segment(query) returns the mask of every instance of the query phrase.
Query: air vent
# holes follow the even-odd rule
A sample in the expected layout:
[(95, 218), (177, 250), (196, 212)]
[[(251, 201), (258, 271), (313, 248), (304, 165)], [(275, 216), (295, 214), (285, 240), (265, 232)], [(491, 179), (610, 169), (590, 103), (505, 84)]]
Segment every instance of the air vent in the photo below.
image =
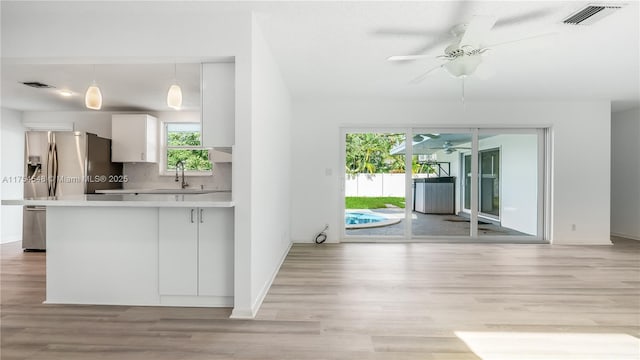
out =
[(27, 86), (40, 89), (45, 88), (54, 88), (54, 86), (53, 86), (39, 82), (20, 82), (23, 84)]
[(589, 4), (589, 5), (574, 13), (562, 21), (564, 24), (577, 25), (591, 25), (596, 22), (603, 18), (620, 9), (624, 5), (600, 4)]

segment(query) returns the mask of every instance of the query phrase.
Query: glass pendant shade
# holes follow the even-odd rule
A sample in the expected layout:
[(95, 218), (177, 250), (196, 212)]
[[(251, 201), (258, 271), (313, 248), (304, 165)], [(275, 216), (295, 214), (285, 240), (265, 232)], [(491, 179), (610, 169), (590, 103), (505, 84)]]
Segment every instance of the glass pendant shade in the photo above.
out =
[(481, 55), (465, 55), (450, 61), (443, 66), (449, 74), (457, 78), (464, 77), (468, 76), (474, 73), (477, 68), (482, 61)]
[(170, 86), (170, 87), (167, 94), (167, 105), (171, 108), (175, 109), (176, 110), (180, 110), (180, 109), (182, 105), (182, 92), (180, 86), (176, 84), (174, 84)]
[(85, 106), (90, 109), (96, 110), (100, 110), (102, 105), (102, 95), (100, 89), (94, 81), (88, 88), (85, 94)]

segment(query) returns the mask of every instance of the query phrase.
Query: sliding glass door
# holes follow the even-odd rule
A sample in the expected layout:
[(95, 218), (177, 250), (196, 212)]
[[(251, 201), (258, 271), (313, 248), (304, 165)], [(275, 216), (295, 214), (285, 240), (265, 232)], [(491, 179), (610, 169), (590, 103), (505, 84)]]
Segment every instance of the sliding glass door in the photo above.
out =
[(471, 234), (471, 227), (470, 218), (463, 213), (459, 200), (465, 175), (461, 170), (461, 163), (465, 153), (470, 153), (473, 135), (469, 130), (414, 129), (413, 135), (412, 158), (412, 173), (411, 180), (412, 196), (411, 231), (412, 237), (452, 237), (469, 238)]
[(479, 134), (478, 148), (479, 168), (479, 189), (478, 200), (479, 216), (478, 237), (503, 237), (508, 236), (526, 238), (538, 237), (541, 231), (541, 220), (543, 197), (543, 132), (535, 129), (480, 129)]
[[(460, 129), (415, 128), (344, 132), (345, 166), (346, 171), (344, 187), (345, 204), (342, 210), (346, 223), (343, 238), (347, 240), (356, 238), (398, 241), (414, 240), (419, 241), (475, 241), (507, 241), (520, 242), (541, 241), (544, 237), (544, 173), (545, 130), (541, 129)], [(349, 221), (368, 221), (366, 215), (382, 215), (383, 219), (370, 220), (376, 225), (350, 226)], [(354, 209), (363, 214), (363, 219), (351, 219)], [(384, 201), (376, 206), (372, 197), (381, 197)], [(363, 154), (365, 161), (354, 159), (354, 154)], [(366, 203), (356, 202), (355, 198), (366, 198)], [(367, 161), (376, 163), (366, 165)]]
[(382, 131), (358, 131), (354, 130), (344, 133), (345, 164), (344, 193), (344, 234), (348, 237), (364, 239), (375, 239), (380, 238), (405, 239), (405, 196), (406, 192), (405, 181), (405, 158), (404, 153), (397, 150), (405, 141), (406, 137), (405, 133), (398, 133)]

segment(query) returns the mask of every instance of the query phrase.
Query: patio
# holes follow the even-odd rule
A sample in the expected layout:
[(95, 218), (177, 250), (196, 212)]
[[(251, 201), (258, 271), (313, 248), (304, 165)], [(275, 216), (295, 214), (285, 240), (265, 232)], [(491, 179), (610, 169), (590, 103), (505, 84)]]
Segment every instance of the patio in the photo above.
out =
[[(412, 234), (415, 236), (468, 236), (470, 233), (470, 223), (468, 218), (456, 215), (423, 214), (416, 212), (412, 212)], [(347, 236), (404, 236), (405, 221), (403, 220), (396, 224), (387, 226), (363, 228), (364, 229), (349, 229), (345, 231)], [(521, 232), (494, 224), (487, 221), (479, 220), (478, 225), (478, 232), (479, 236), (504, 236), (506, 235), (514, 236), (528, 235)], [(400, 218), (404, 219), (404, 209), (398, 208), (380, 208), (382, 209), (359, 210), (349, 210), (347, 211), (369, 212), (389, 218)]]

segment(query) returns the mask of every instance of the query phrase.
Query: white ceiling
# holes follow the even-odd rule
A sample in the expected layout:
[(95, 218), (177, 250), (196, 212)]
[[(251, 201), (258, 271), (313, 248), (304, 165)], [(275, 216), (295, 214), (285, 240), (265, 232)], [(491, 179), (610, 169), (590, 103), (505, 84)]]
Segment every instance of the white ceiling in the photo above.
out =
[[(14, 109), (36, 111), (87, 110), (84, 106), (84, 93), (95, 78), (103, 96), (103, 111), (170, 111), (166, 104), (166, 98), (169, 87), (174, 81), (174, 64), (99, 64), (95, 65), (89, 64), (12, 64), (2, 63), (2, 105)], [(176, 64), (176, 79), (183, 92), (183, 110), (192, 111), (200, 111), (200, 64), (188, 63)], [(21, 83), (35, 81), (55, 87), (48, 89), (36, 89)], [(74, 96), (64, 97), (59, 94), (58, 90), (70, 90)]]
[[(487, 57), (486, 63), (494, 69), (496, 75), (486, 80), (469, 78), (465, 84), (466, 101), (552, 100), (612, 100), (615, 111), (638, 106), (640, 77), (639, 5), (637, 1), (628, 1), (624, 8), (591, 26), (562, 25), (561, 20), (588, 3), (581, 1), (500, 1), (344, 2), (223, 2), (210, 4), (208, 9), (221, 11), (254, 10), (293, 97), (368, 98), (416, 99), (428, 101), (458, 101), (461, 95), (461, 82), (440, 71), (433, 73), (418, 85), (407, 84), (412, 79), (440, 62), (433, 60), (393, 63), (386, 61), (387, 56), (411, 54), (432, 44), (425, 54), (440, 55), (447, 41), (434, 42), (435, 38), (446, 37), (451, 26), (469, 21), (473, 15), (495, 15), (499, 21), (485, 43), (490, 44), (550, 32), (558, 32), (554, 35), (495, 48)], [(25, 110), (44, 110), (83, 109), (81, 96), (66, 100), (37, 93), (32, 89), (16, 85), (18, 81), (40, 81), (60, 87), (67, 86), (81, 95), (92, 78), (91, 65), (20, 65), (2, 64), (2, 106)], [(103, 90), (106, 110), (165, 110), (166, 91), (173, 77), (172, 64), (118, 65), (97, 66), (96, 77)], [(178, 79), (185, 88), (185, 108), (199, 108), (197, 66), (183, 64), (178, 66)], [(415, 35), (397, 34), (399, 30), (410, 30)]]

